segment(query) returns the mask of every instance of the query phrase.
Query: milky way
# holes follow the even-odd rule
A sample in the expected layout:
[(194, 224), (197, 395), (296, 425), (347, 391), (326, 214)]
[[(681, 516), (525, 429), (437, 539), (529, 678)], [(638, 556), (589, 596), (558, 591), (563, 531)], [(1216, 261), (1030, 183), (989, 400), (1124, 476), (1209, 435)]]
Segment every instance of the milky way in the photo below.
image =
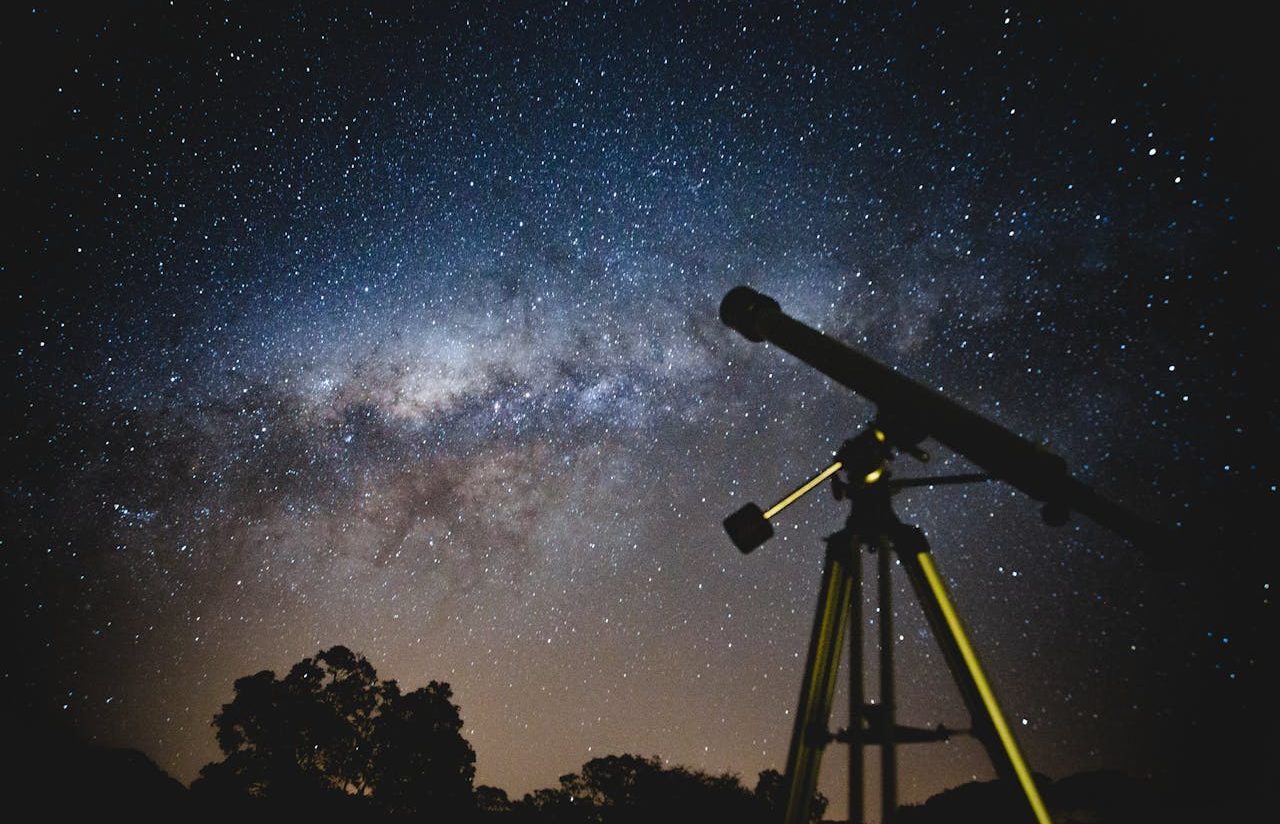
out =
[[(477, 753), (478, 780), (521, 794), (606, 753), (634, 752), (746, 777), (783, 765), (826, 535), (844, 514), (819, 495), (786, 513), (774, 543), (746, 558), (731, 549), (719, 521), (748, 499), (768, 504), (824, 462), (875, 410), (774, 348), (746, 343), (717, 320), (719, 298), (740, 282), (777, 297), (785, 310), (1064, 455), (1081, 478), (1154, 519), (1194, 534), (1204, 574), (1144, 557), (1081, 518), (1053, 531), (1024, 496), (996, 485), (911, 491), (898, 499), (901, 516), (925, 528), (1035, 769), (1057, 776), (1102, 766), (1167, 776), (1222, 739), (1202, 704), (1212, 699), (1249, 718), (1265, 690), (1272, 563), (1230, 554), (1220, 524), (1257, 543), (1250, 506), (1275, 503), (1275, 395), (1253, 337), (1273, 312), (1274, 238), (1260, 245), (1258, 194), (1270, 177), (1239, 90), (1248, 65), (1202, 49), (1191, 25), (1144, 23), (1094, 11), (740, 9), (568, 3), (332, 12), (321, 7), (16, 11), (4, 38), (25, 83), (13, 108), (5, 202), (22, 206), (5, 239), (5, 303), (20, 315), (7, 345), (9, 429), (2, 568), (6, 605), (23, 635), (4, 677), (34, 714), (102, 743), (140, 748), (185, 782), (218, 755), (209, 722), (238, 677), (344, 643), (405, 685), (450, 681)], [(924, 623), (899, 580), (900, 708), (911, 724), (968, 723)], [(904, 800), (991, 773), (976, 744), (959, 741), (904, 752)], [(970, 465), (938, 448), (936, 461), (901, 473), (965, 471)], [(822, 780), (843, 815), (837, 755)], [(1204, 33), (1206, 48), (1235, 42), (1222, 26)]]

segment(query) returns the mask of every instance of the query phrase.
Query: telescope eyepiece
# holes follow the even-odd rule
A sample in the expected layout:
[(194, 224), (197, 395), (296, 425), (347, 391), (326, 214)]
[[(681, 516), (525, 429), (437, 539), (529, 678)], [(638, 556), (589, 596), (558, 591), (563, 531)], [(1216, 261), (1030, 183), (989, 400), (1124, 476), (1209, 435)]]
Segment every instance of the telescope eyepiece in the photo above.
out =
[(735, 330), (752, 342), (763, 342), (765, 338), (763, 322), (769, 317), (782, 311), (777, 301), (746, 286), (739, 286), (728, 292), (720, 304), (720, 317), (723, 323)]

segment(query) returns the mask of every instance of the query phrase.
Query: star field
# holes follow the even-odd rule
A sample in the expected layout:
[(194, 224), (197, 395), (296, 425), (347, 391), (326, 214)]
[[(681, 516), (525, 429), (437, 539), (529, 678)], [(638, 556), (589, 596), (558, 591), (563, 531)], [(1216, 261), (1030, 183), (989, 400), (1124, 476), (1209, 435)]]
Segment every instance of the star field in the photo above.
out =
[[(786, 512), (773, 542), (746, 558), (731, 548), (719, 522), (748, 499), (767, 505), (819, 467), (875, 410), (775, 348), (747, 343), (717, 320), (719, 298), (740, 283), (777, 297), (784, 310), (1061, 454), (1083, 481), (1190, 538), (1171, 561), (1144, 556), (1080, 517), (1051, 530), (1021, 493), (995, 484), (903, 492), (898, 513), (924, 528), (1034, 769), (1055, 776), (1104, 767), (1179, 777), (1232, 734), (1204, 706), (1253, 721), (1271, 682), (1263, 628), (1272, 621), (1273, 561), (1233, 549), (1265, 546), (1258, 510), (1276, 504), (1276, 394), (1260, 332), (1274, 317), (1275, 241), (1261, 202), (1276, 169), (1248, 94), (1259, 85), (1247, 57), (1223, 57), (1241, 33), (1228, 23), (1142, 22), (1094, 7), (1042, 13), (986, 4), (954, 8), (516, 3), (338, 10), (320, 5), (20, 9), (6, 28), (20, 76), (3, 187), (14, 216), (4, 242), (8, 429), (2, 576), (16, 647), (3, 681), (36, 714), (102, 743), (140, 748), (185, 783), (218, 754), (209, 722), (238, 677), (344, 643), (409, 688), (437, 678), (452, 684), (483, 782), (521, 795), (599, 755), (626, 751), (747, 777), (783, 766), (827, 535), (845, 514), (822, 493)], [(904, 723), (968, 725), (922, 616), (897, 580), (898, 709)], [(903, 748), (904, 802), (992, 772), (975, 742)], [(900, 475), (972, 471), (940, 447), (927, 467), (900, 459)], [(843, 817), (842, 753), (831, 751), (821, 785)]]

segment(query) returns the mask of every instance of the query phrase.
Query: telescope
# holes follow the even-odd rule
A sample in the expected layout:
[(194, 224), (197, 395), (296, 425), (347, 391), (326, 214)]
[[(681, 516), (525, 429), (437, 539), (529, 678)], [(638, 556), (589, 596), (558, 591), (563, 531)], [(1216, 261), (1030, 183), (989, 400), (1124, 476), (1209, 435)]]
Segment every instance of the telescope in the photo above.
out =
[[(722, 321), (751, 341), (772, 343), (878, 406), (877, 420), (892, 446), (910, 454), (919, 452), (919, 443), (930, 436), (985, 470), (994, 479), (1004, 481), (1044, 504), (1040, 512), (1046, 523), (1057, 526), (1065, 523), (1071, 511), (1079, 512), (1143, 549), (1168, 540), (1162, 529), (1105, 498), (1069, 474), (1066, 461), (1043, 446), (1026, 439), (866, 355), (785, 314), (776, 300), (743, 285), (728, 292), (719, 307)], [(758, 522), (752, 528), (758, 533), (764, 533)]]
[[(1050, 824), (1049, 811), (954, 605), (922, 529), (899, 521), (890, 497), (905, 488), (1002, 480), (1042, 503), (1041, 515), (1049, 525), (1061, 526), (1074, 510), (1143, 548), (1168, 540), (1160, 528), (1101, 496), (1070, 474), (1063, 458), (784, 313), (776, 300), (744, 286), (730, 290), (720, 305), (720, 319), (752, 342), (770, 342), (877, 405), (876, 415), (860, 434), (845, 441), (825, 468), (766, 510), (750, 502), (723, 520), (727, 534), (742, 553), (749, 553), (773, 536), (771, 518), (829, 478), (838, 500), (848, 500), (851, 509), (843, 529), (825, 538), (827, 551), (787, 761), (785, 824), (807, 824), (824, 746), (835, 740), (849, 745), (849, 821), (863, 820), (863, 747), (880, 746), (882, 824), (894, 824), (897, 817), (897, 745), (944, 740), (951, 732), (941, 725), (933, 730), (903, 727), (896, 723), (891, 553), (906, 576), (971, 717), (969, 733), (979, 740), (1008, 791), (1022, 796), (1025, 821)], [(863, 683), (862, 550), (878, 556), (879, 703), (866, 703)], [(920, 443), (930, 436), (966, 458), (985, 472), (928, 478), (892, 478), (891, 464), (899, 452), (927, 459)], [(842, 733), (828, 731), (840, 654), (847, 633), (850, 652), (849, 725)]]

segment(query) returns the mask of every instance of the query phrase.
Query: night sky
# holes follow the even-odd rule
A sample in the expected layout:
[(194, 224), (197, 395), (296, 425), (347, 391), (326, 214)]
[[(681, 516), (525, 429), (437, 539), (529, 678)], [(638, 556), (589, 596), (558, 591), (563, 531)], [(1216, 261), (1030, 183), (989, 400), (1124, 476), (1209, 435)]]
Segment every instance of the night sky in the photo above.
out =
[[(7, 11), (3, 254), (5, 467), (0, 567), (9, 649), (2, 668), (9, 708), (95, 743), (139, 748), (185, 783), (218, 754), (210, 721), (239, 677), (344, 643), (407, 688), (448, 680), (477, 753), (477, 780), (520, 796), (604, 754), (630, 752), (745, 778), (783, 767), (822, 561), (822, 538), (843, 522), (843, 507), (820, 493), (783, 514), (775, 540), (745, 558), (724, 537), (720, 520), (749, 499), (766, 506), (821, 466), (875, 409), (774, 347), (750, 344), (718, 321), (726, 290), (743, 283), (778, 298), (784, 310), (1061, 454), (1085, 482), (1184, 536), (1179, 546), (1144, 555), (1080, 517), (1053, 530), (1024, 495), (999, 484), (908, 491), (897, 500), (902, 518), (923, 527), (1033, 768), (1054, 777), (1105, 767), (1158, 778), (1231, 777), (1271, 735), (1275, 527), (1262, 525), (1277, 504), (1275, 347), (1274, 75), (1257, 22), (1214, 3), (1213, 19), (1163, 18), (1073, 3), (1045, 13), (998, 5), (759, 6), (574, 3), (327, 7), (320, 4), (15, 8)], [(919, 611), (898, 579), (899, 703), (903, 722), (967, 726), (967, 717)], [(904, 802), (992, 773), (978, 744), (965, 740), (902, 749)], [(899, 475), (973, 471), (940, 446), (927, 467), (902, 458)], [(844, 754), (832, 751), (821, 783), (842, 818)]]

